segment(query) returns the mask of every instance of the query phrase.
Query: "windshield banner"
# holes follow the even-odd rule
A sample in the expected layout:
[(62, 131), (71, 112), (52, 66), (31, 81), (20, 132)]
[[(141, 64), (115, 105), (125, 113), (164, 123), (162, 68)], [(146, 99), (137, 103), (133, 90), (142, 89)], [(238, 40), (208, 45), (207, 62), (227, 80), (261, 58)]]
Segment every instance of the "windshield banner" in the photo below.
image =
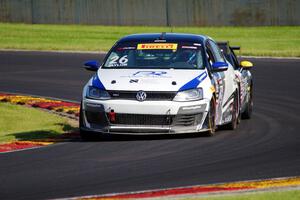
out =
[(138, 44), (137, 49), (138, 50), (145, 50), (160, 49), (165, 49), (176, 50), (177, 48), (177, 44), (175, 43), (147, 43), (145, 44)]

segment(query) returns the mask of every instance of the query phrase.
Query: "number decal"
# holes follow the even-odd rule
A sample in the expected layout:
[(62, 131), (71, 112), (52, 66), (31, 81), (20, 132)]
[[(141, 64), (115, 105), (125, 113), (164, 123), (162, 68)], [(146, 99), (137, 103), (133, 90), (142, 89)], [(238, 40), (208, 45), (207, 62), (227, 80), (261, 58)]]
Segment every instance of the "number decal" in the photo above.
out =
[(127, 55), (124, 56), (119, 59), (119, 63), (123, 66), (127, 66), (128, 60)]
[(119, 59), (119, 56), (115, 55), (117, 56), (113, 56), (111, 59), (111, 62), (109, 63), (113, 64), (117, 64), (117, 60)]
[(116, 55), (112, 57), (111, 57), (109, 62), (109, 66), (112, 67), (127, 66), (128, 60), (127, 55), (125, 55), (120, 58), (120, 57)]

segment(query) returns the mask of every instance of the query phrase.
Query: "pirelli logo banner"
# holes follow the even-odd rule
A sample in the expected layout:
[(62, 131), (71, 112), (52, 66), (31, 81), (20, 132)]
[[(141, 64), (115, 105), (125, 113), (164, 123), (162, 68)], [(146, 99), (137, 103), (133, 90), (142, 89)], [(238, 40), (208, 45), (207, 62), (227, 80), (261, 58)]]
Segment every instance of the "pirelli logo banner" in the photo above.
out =
[(144, 44), (138, 44), (137, 46), (137, 50), (144, 50), (159, 49), (163, 49), (176, 50), (178, 45), (179, 44), (173, 43), (146, 43)]

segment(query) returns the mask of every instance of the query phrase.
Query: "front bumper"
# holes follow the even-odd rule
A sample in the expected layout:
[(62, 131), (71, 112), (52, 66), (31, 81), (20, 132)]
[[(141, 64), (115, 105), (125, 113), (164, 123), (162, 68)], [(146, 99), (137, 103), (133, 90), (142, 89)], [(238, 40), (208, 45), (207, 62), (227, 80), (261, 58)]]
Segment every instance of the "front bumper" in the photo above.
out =
[[(102, 133), (117, 134), (130, 134), (135, 135), (158, 134), (166, 134), (189, 133), (207, 131), (206, 118), (209, 107), (209, 100), (204, 99), (199, 101), (189, 102), (157, 101), (148, 101), (140, 102), (132, 100), (109, 100), (103, 101), (87, 99), (84, 99), (82, 106), (82, 115), (81, 117), (82, 121), (80, 129), (86, 131), (90, 131)], [(108, 113), (113, 109), (116, 115), (115, 121), (110, 121)]]

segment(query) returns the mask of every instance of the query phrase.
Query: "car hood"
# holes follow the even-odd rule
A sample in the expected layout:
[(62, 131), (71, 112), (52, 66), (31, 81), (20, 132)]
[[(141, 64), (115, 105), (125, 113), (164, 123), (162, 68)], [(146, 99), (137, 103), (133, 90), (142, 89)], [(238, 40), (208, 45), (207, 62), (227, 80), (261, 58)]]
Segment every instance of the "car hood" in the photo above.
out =
[(193, 70), (171, 69), (167, 70), (153, 69), (145, 70), (147, 69), (99, 69), (97, 73), (91, 80), (91, 84), (94, 85), (96, 84), (104, 89), (109, 90), (114, 90), (137, 91), (141, 90), (148, 91), (176, 91), (195, 88), (207, 77), (207, 72), (204, 70)]

